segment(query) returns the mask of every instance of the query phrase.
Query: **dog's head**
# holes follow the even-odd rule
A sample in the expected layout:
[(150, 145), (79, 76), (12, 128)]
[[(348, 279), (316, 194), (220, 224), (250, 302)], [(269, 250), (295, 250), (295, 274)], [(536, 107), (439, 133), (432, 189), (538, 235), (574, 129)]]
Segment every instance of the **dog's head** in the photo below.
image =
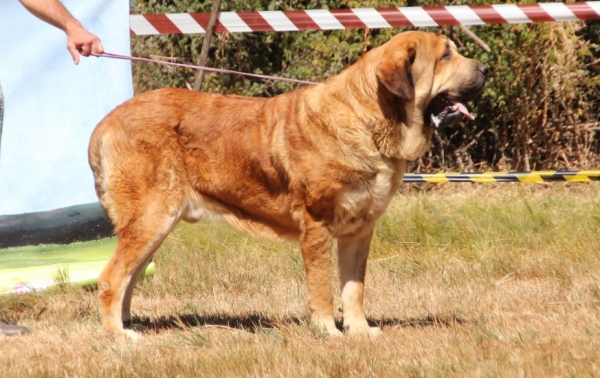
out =
[(459, 54), (454, 43), (444, 36), (422, 32), (406, 32), (397, 35), (382, 47), (381, 56), (375, 71), (379, 82), (393, 95), (398, 97), (413, 110), (421, 115), (424, 126), (439, 127), (453, 123), (465, 117), (473, 119), (464, 103), (482, 93), (488, 71), (487, 67), (472, 59), (466, 58)]

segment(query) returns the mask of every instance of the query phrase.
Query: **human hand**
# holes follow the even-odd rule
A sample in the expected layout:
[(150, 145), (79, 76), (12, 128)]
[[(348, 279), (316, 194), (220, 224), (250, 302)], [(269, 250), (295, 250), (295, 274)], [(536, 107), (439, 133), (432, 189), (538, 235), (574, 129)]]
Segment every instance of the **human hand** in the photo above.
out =
[(99, 38), (85, 29), (78, 23), (70, 25), (66, 28), (66, 32), (68, 40), (67, 44), (67, 48), (72, 56), (73, 60), (76, 65), (79, 63), (80, 55), (87, 57), (93, 53), (96, 54), (101, 54), (105, 52)]

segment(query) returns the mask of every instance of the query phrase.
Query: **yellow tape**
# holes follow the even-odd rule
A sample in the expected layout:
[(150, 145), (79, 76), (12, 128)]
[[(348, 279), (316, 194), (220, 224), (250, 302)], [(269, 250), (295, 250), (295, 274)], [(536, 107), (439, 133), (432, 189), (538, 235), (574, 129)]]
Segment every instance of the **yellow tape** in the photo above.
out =
[(485, 172), (481, 174), (469, 175), (468, 175), (471, 180), (475, 183), (493, 183), (497, 182), (497, 179), (493, 176), (496, 175), (501, 172), (495, 173), (497, 172)]
[(450, 172), (429, 174), (406, 174), (404, 178), (404, 182), (417, 182), (438, 183), (461, 182), (484, 183), (509, 182), (524, 182), (528, 183), (556, 181), (579, 182), (588, 182), (596, 180), (600, 180), (600, 170), (562, 171), (547, 171), (517, 172), (493, 172), (471, 173)]

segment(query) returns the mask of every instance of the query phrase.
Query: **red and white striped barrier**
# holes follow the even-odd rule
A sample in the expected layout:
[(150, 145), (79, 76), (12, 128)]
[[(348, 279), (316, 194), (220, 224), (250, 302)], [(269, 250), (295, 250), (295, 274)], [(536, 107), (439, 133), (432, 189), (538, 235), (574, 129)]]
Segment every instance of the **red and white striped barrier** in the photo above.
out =
[[(377, 8), (333, 9), (278, 11), (222, 12), (215, 27), (215, 32), (253, 32), (276, 31), (328, 30), (359, 28), (419, 27), (457, 25), (505, 24), (563, 21), (600, 20), (600, 0), (587, 2), (565, 3), (512, 4), (469, 6), (454, 6)], [(130, 27), (132, 35), (177, 34), (205, 33), (210, 13), (173, 13), (175, 14), (130, 15)]]

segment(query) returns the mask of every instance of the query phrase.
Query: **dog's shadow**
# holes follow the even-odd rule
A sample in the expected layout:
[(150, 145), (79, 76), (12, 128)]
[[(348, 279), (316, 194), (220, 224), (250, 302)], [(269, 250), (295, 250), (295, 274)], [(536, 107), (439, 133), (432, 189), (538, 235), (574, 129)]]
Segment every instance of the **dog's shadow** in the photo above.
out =
[[(147, 331), (159, 333), (164, 330), (175, 329), (200, 328), (220, 327), (252, 333), (257, 333), (264, 330), (272, 330), (284, 326), (310, 326), (309, 318), (300, 317), (288, 317), (275, 319), (263, 314), (253, 313), (242, 315), (206, 314), (187, 313), (156, 318), (134, 316), (133, 322), (143, 325)], [(453, 314), (429, 315), (423, 317), (413, 318), (390, 318), (368, 319), (369, 324), (384, 329), (438, 327), (447, 328), (475, 323), (476, 322)], [(342, 323), (340, 319), (336, 323), (337, 328), (342, 330)]]

